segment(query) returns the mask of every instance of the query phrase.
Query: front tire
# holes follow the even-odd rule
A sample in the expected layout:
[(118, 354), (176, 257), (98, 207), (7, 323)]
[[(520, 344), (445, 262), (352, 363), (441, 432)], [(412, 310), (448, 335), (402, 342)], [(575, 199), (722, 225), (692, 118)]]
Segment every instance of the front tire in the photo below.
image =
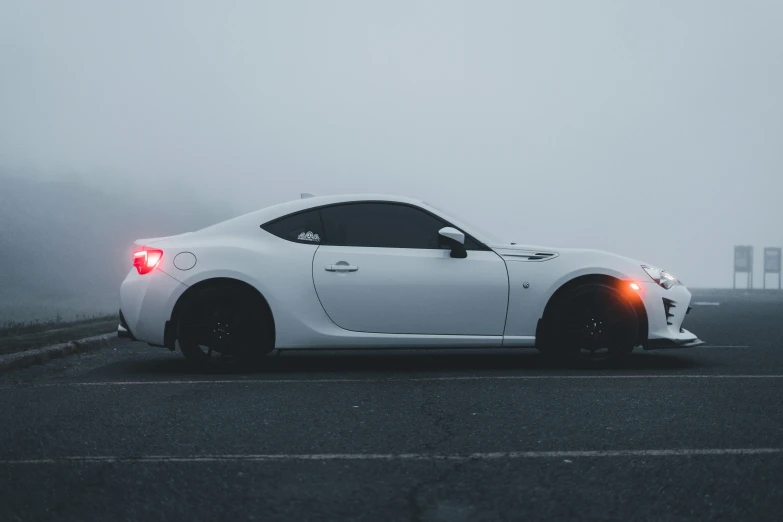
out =
[(543, 338), (540, 348), (544, 354), (563, 360), (574, 360), (597, 363), (621, 359), (635, 348), (638, 333), (639, 324), (634, 307), (618, 290), (609, 285), (593, 283), (580, 286), (557, 298), (552, 307), (544, 318)]
[(205, 367), (217, 367), (257, 361), (274, 349), (274, 330), (271, 314), (263, 298), (251, 289), (232, 285), (220, 285), (206, 288), (191, 296), (185, 304), (177, 322), (177, 339), (183, 355), (190, 361)]

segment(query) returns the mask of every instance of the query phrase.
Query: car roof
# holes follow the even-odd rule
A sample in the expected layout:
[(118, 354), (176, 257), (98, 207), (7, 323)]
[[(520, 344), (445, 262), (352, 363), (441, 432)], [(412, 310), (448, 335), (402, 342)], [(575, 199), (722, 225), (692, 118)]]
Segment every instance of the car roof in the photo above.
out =
[(397, 196), (380, 194), (346, 194), (342, 195), (316, 196), (289, 201), (264, 208), (208, 227), (202, 230), (218, 231), (218, 228), (222, 232), (237, 226), (245, 227), (247, 221), (251, 221), (258, 226), (278, 218), (294, 213), (321, 206), (343, 203), (369, 201), (387, 201), (414, 205), (419, 207), (424, 206), (423, 202), (415, 199)]
[(420, 206), (422, 202), (414, 199), (390, 195), (378, 194), (345, 194), (343, 195), (315, 196), (290, 201), (264, 208), (251, 214), (258, 218), (264, 218), (265, 222), (297, 212), (327, 205), (352, 202), (373, 201), (384, 201), (405, 203)]

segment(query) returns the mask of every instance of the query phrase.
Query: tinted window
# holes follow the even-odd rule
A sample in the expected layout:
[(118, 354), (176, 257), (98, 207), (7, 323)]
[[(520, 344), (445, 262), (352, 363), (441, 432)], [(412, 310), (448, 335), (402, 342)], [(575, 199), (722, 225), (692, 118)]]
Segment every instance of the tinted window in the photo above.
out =
[(323, 242), (324, 235), (319, 210), (311, 210), (284, 217), (263, 225), (262, 228), (280, 238), (296, 242), (314, 244), (319, 244)]
[(441, 247), (438, 231), (448, 224), (440, 219), (414, 207), (394, 204), (376, 203), (358, 203), (326, 207), (321, 209), (328, 244), (334, 245), (397, 248), (437, 249)]

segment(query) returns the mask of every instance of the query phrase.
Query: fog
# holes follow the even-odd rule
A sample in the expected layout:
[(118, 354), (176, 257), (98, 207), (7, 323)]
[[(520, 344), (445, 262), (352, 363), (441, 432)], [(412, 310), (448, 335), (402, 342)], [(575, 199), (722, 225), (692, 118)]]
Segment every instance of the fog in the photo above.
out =
[[(187, 231), (233, 215), (294, 198), (304, 191), (323, 194), (378, 192), (412, 196), (446, 208), (511, 241), (541, 245), (591, 247), (617, 252), (667, 268), (693, 287), (731, 287), (733, 244), (755, 245), (758, 283), (762, 247), (783, 245), (783, 95), (783, 3), (775, 2), (672, 1), (668, 2), (458, 2), (454, 1), (112, 2), (88, 2), (4, 2), (0, 24), (0, 179), (5, 211), (0, 214), (0, 247), (6, 272), (0, 280), (0, 320), (19, 314), (18, 298), (34, 310), (48, 288), (51, 302), (77, 298), (83, 310), (115, 308), (116, 288), (131, 265), (124, 249), (135, 238)], [(82, 247), (89, 244), (90, 270), (73, 262), (65, 272), (61, 261)], [(73, 241), (62, 242), (63, 230), (80, 227)], [(24, 244), (24, 261), (19, 260), (17, 244)]]

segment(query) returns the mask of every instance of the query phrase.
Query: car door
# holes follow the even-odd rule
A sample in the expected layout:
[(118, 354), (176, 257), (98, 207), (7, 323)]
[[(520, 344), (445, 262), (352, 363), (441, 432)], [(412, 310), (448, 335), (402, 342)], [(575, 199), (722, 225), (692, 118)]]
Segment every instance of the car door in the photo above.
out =
[(502, 336), (506, 317), (508, 294), (508, 276), (504, 260), (469, 236), (466, 240), (467, 257), (463, 259), (451, 258), (449, 248), (442, 248), (438, 231), (449, 224), (426, 211), (410, 205), (385, 202), (358, 202), (321, 208), (324, 235), (313, 261), (313, 279), (318, 297), (325, 311), (335, 324), (344, 329), (361, 332), (396, 334)]

